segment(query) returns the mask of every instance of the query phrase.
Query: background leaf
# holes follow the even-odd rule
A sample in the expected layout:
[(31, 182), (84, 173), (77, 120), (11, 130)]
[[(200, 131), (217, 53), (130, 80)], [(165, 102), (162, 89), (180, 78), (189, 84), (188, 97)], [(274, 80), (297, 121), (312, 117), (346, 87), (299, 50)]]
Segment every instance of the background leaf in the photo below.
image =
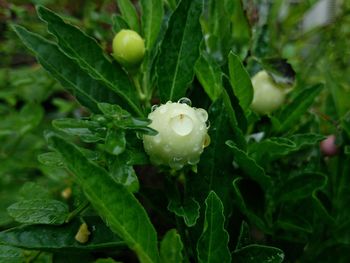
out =
[(138, 97), (136, 92), (126, 74), (120, 66), (116, 62), (112, 63), (108, 60), (100, 47), (95, 40), (85, 34), (77, 28), (64, 22), (61, 17), (48, 9), (41, 6), (38, 7), (38, 13), (41, 19), (48, 23), (48, 31), (57, 38), (59, 49), (69, 57), (74, 60), (93, 78), (101, 82), (109, 89), (119, 96), (119, 101), (117, 104), (129, 106), (125, 109), (130, 109), (134, 112), (142, 116), (139, 108), (138, 101), (134, 99)]
[(194, 73), (193, 66), (198, 58), (199, 56), (199, 46), (202, 39), (202, 34), (199, 22), (199, 17), (202, 11), (202, 0), (182, 0), (170, 18), (168, 27), (160, 48), (160, 53), (156, 67), (158, 80), (157, 84), (161, 101), (165, 103), (169, 100), (175, 101), (186, 95), (186, 91), (193, 78)]
[(133, 4), (130, 0), (117, 0), (118, 6), (121, 13), (123, 17), (131, 29), (137, 32), (140, 32), (140, 28), (138, 19), (138, 15), (135, 8)]
[(105, 225), (99, 217), (88, 216), (83, 218), (87, 224), (91, 233), (88, 243), (82, 244), (75, 240), (75, 236), (78, 231), (81, 221), (77, 219), (67, 224), (61, 226), (43, 225), (25, 225), (10, 229), (0, 232), (0, 243), (21, 248), (55, 252), (53, 251), (74, 251), (78, 252), (84, 250), (93, 250), (109, 248), (123, 248), (127, 245)]
[(54, 224), (56, 225), (63, 224), (68, 214), (68, 206), (61, 202), (55, 200), (39, 199), (34, 199), (30, 200), (24, 200), (13, 204), (7, 208), (9, 215), (13, 217), (17, 222), (31, 224)]
[(17, 263), (22, 262), (24, 261), (24, 257), (23, 252), (21, 249), (9, 246), (4, 245), (0, 245), (0, 262), (7, 263)]
[(98, 102), (105, 102), (116, 103), (120, 100), (117, 95), (109, 90), (98, 82), (92, 79), (88, 74), (84, 72), (74, 63), (67, 57), (58, 50), (57, 46), (37, 35), (28, 31), (22, 27), (18, 26), (14, 26), (15, 31), (27, 47), (34, 52), (38, 60), (45, 69), (52, 74), (52, 76), (73, 93), (81, 104), (94, 112), (99, 112), (97, 105)]
[(87, 198), (112, 231), (116, 233), (126, 242), (130, 249), (134, 250), (141, 262), (144, 263), (158, 262), (157, 236), (155, 230), (148, 217), (144, 209), (134, 196), (122, 185), (117, 183), (107, 174), (105, 170), (86, 159), (82, 153), (73, 145), (54, 135), (49, 138), (50, 144), (56, 151), (60, 153), (65, 164), (73, 173), (78, 182), (82, 187)]
[(230, 51), (228, 59), (229, 70), (230, 82), (233, 89), (234, 93), (238, 100), (241, 107), (247, 115), (250, 105), (253, 99), (253, 87), (248, 73), (244, 67), (240, 59), (237, 55)]
[(282, 263), (284, 259), (284, 253), (279, 249), (274, 247), (270, 247), (261, 245), (250, 245), (235, 251), (232, 255), (233, 261), (239, 263)]
[(222, 92), (223, 87), (222, 86), (222, 73), (219, 65), (204, 52), (201, 52), (201, 56), (197, 61), (195, 65), (195, 70), (196, 76), (203, 87), (205, 91), (212, 101), (216, 101)]
[(198, 258), (199, 262), (211, 263), (212, 262), (231, 262), (231, 257), (230, 252), (228, 248), (229, 236), (227, 232), (224, 228), (225, 223), (224, 210), (223, 205), (219, 198), (215, 193), (216, 192), (211, 191), (205, 201), (206, 207), (205, 213), (204, 226), (203, 231), (199, 239), (197, 244), (197, 248)]
[(178, 263), (183, 262), (183, 258), (182, 254), (183, 246), (181, 239), (181, 236), (177, 233), (176, 229), (170, 229), (165, 235), (162, 240), (160, 244), (160, 252), (161, 262), (168, 263)]
[(301, 117), (314, 102), (315, 99), (319, 94), (323, 88), (324, 85), (318, 84), (316, 85), (302, 89), (296, 96), (291, 103), (286, 105), (282, 110), (278, 117), (280, 124), (280, 126), (276, 129), (280, 132), (284, 132), (291, 128), (294, 125), (299, 122)]
[(154, 46), (161, 28), (164, 13), (163, 8), (163, 0), (141, 0), (142, 15), (141, 17), (142, 21), (143, 35), (145, 39), (146, 50), (150, 51)]

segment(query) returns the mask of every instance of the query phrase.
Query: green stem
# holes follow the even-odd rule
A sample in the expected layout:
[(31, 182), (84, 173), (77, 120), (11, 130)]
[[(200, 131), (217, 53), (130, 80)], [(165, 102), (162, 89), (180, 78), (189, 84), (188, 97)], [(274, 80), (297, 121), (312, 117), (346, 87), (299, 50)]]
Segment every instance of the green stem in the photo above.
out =
[(69, 223), (73, 218), (79, 214), (84, 210), (90, 205), (89, 201), (85, 200), (87, 201), (85, 201), (81, 204), (74, 210), (68, 215), (65, 221), (65, 223)]

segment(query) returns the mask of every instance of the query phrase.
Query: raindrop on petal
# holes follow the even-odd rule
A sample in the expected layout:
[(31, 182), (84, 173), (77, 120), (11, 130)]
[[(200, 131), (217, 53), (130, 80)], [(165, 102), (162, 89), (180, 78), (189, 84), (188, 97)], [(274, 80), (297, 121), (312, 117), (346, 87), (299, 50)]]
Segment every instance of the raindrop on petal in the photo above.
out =
[(193, 105), (192, 104), (191, 100), (189, 98), (185, 97), (181, 98), (178, 100), (178, 103), (183, 104), (187, 104), (189, 106)]
[(206, 122), (208, 119), (208, 114), (206, 110), (200, 108), (196, 110), (197, 113), (199, 118), (202, 122)]
[(160, 106), (156, 104), (152, 106), (151, 109), (152, 112), (156, 110), (156, 109)]

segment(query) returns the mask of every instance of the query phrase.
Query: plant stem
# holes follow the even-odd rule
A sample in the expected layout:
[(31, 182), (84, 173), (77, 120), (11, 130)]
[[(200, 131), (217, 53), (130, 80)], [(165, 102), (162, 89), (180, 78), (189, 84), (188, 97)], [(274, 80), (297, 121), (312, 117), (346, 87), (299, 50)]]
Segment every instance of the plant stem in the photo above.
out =
[(85, 200), (87, 201), (85, 201), (81, 204), (74, 210), (68, 215), (65, 221), (65, 223), (69, 223), (73, 218), (79, 214), (84, 210), (90, 205), (89, 201)]

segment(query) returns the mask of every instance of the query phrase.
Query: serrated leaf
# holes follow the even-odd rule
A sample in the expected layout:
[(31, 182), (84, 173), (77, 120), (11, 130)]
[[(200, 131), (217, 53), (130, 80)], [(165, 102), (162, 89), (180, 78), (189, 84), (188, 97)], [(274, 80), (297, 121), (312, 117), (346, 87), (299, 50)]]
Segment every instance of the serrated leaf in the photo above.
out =
[(212, 59), (204, 52), (202, 52), (200, 57), (197, 61), (195, 65), (195, 73), (197, 78), (203, 87), (205, 91), (212, 101), (215, 101), (219, 97), (223, 90), (222, 83), (222, 72), (218, 64)]
[(304, 134), (295, 134), (291, 136), (286, 138), (282, 137), (271, 137), (267, 139), (260, 142), (251, 144), (248, 149), (250, 155), (253, 155), (257, 162), (263, 164), (267, 164), (271, 161), (278, 159), (282, 157), (296, 152), (304, 148), (313, 146), (323, 140), (325, 136), (317, 134), (309, 133)]
[(24, 262), (24, 255), (22, 249), (5, 245), (0, 245), (0, 262), (3, 263), (20, 263)]
[(30, 32), (24, 28), (19, 26), (14, 26), (13, 28), (22, 41), (30, 50), (34, 52), (40, 64), (57, 80), (65, 87), (69, 89), (82, 105), (94, 112), (99, 112), (97, 105), (98, 102), (105, 102), (116, 103), (119, 101), (119, 97), (114, 93), (98, 82), (90, 77), (87, 73), (83, 72), (73, 61), (59, 51), (57, 46), (38, 35)]
[(197, 243), (198, 261), (207, 263), (222, 262), (231, 262), (231, 257), (230, 252), (228, 248), (229, 236), (227, 232), (224, 227), (225, 223), (224, 208), (222, 203), (218, 196), (212, 190), (205, 201), (206, 206), (204, 224), (203, 231)]
[(240, 59), (237, 55), (230, 51), (228, 59), (229, 69), (230, 82), (233, 89), (234, 93), (237, 98), (242, 109), (247, 113), (249, 110), (250, 105), (253, 99), (253, 87), (248, 73), (244, 67)]
[[(249, 220), (252, 223), (260, 229), (264, 231), (266, 233), (271, 233), (271, 231), (267, 226), (260, 211), (260, 213), (259, 213), (255, 211), (251, 204), (246, 201), (241, 191), (240, 186), (245, 180), (245, 179), (239, 177), (239, 178), (234, 179), (233, 184), (232, 182), (233, 186), (234, 199), (237, 205), (241, 211)], [(254, 203), (258, 203), (260, 202), (254, 201)]]
[(62, 52), (75, 61), (93, 78), (101, 82), (111, 91), (120, 98), (117, 104), (121, 104), (125, 109), (130, 109), (141, 116), (143, 115), (140, 109), (138, 102), (135, 98), (138, 98), (136, 91), (133, 87), (128, 77), (121, 67), (116, 63), (111, 63), (106, 57), (101, 48), (94, 39), (88, 36), (77, 28), (64, 22), (62, 18), (53, 12), (46, 8), (39, 6), (37, 9), (39, 17), (48, 24), (48, 31), (57, 38), (59, 47)]
[(188, 198), (182, 203), (177, 200), (171, 200), (168, 205), (168, 210), (174, 213), (178, 216), (183, 218), (185, 223), (188, 227), (191, 227), (195, 225), (200, 215), (199, 210), (200, 210), (200, 206), (198, 202), (194, 199), (192, 198)]
[(145, 40), (146, 49), (150, 51), (153, 47), (158, 37), (161, 27), (164, 13), (163, 8), (163, 0), (140, 0), (141, 6), (142, 14), (141, 18), (143, 33)]
[(0, 243), (26, 249), (49, 251), (53, 252), (56, 251), (63, 251), (67, 252), (69, 251), (94, 250), (108, 248), (124, 247), (127, 245), (118, 236), (111, 232), (109, 228), (104, 224), (100, 218), (96, 217), (84, 217), (84, 220), (87, 224), (91, 233), (88, 244), (81, 244), (75, 240), (75, 236), (82, 222), (78, 219), (62, 226), (42, 225), (26, 225), (13, 228), (0, 232)]
[(202, 34), (199, 20), (202, 10), (202, 0), (182, 0), (173, 13), (170, 18), (168, 28), (166, 32), (160, 48), (160, 54), (156, 66), (158, 81), (159, 94), (162, 102), (167, 102), (168, 100), (175, 101), (186, 95), (186, 91), (193, 78), (194, 72), (193, 66), (198, 58), (199, 56), (199, 46), (202, 39)]
[(242, 222), (238, 239), (237, 241), (236, 250), (243, 248), (243, 247), (248, 245), (252, 243), (250, 233), (250, 229), (248, 224), (244, 221), (242, 221)]
[(245, 152), (238, 148), (233, 141), (228, 141), (227, 140), (226, 145), (230, 147), (233, 152), (234, 159), (237, 164), (238, 164), (239, 168), (243, 170), (246, 174), (248, 176), (252, 179), (257, 182), (261, 185), (263, 189), (266, 189), (270, 187), (272, 182), (271, 183), (271, 178), (267, 175), (265, 173), (264, 169), (256, 163), (256, 161), (252, 158)]
[(280, 126), (276, 128), (278, 132), (284, 132), (286, 131), (299, 122), (301, 117), (315, 101), (315, 99), (323, 89), (323, 84), (318, 84), (316, 85), (302, 89), (293, 100), (291, 103), (286, 105), (282, 110), (278, 117), (279, 123), (280, 121)]
[(75, 136), (79, 137), (83, 141), (89, 143), (98, 142), (104, 140), (106, 132), (100, 125), (98, 122), (86, 120), (79, 119), (65, 118), (57, 119), (52, 122), (53, 127), (71, 136)]
[(322, 188), (327, 184), (327, 178), (324, 174), (315, 172), (304, 172), (300, 174), (292, 177), (287, 180), (284, 180), (283, 184), (278, 187), (276, 195), (276, 200), (280, 201), (280, 202), (284, 201), (293, 200), (293, 201), (307, 197), (312, 195), (313, 192)]
[(118, 6), (123, 17), (129, 26), (133, 31), (140, 32), (139, 22), (138, 19), (138, 15), (135, 8), (133, 4), (130, 0), (117, 0)]
[(117, 233), (137, 255), (140, 261), (144, 263), (158, 262), (159, 258), (157, 246), (157, 237), (156, 232), (148, 217), (146, 212), (136, 198), (121, 184), (116, 183), (107, 173), (104, 169), (98, 166), (85, 158), (83, 154), (73, 145), (65, 141), (58, 136), (52, 135), (49, 139), (50, 144), (56, 151), (60, 153), (64, 162), (68, 168), (74, 174), (77, 181), (83, 189), (86, 196), (96, 210), (109, 226), (113, 232)]
[(260, 245), (249, 245), (241, 249), (234, 251), (232, 255), (233, 261), (233, 262), (242, 263), (282, 263), (284, 259), (284, 255), (283, 251), (277, 248), (273, 247), (266, 246)]
[(160, 252), (161, 262), (164, 263), (179, 263), (183, 262), (183, 258), (182, 254), (183, 246), (181, 239), (181, 236), (177, 233), (176, 229), (170, 229), (165, 235), (162, 240), (160, 244)]
[(33, 199), (31, 200), (24, 200), (13, 204), (7, 208), (9, 215), (14, 218), (17, 222), (31, 224), (51, 224), (58, 225), (63, 224), (68, 214), (68, 206), (60, 201), (45, 199)]

